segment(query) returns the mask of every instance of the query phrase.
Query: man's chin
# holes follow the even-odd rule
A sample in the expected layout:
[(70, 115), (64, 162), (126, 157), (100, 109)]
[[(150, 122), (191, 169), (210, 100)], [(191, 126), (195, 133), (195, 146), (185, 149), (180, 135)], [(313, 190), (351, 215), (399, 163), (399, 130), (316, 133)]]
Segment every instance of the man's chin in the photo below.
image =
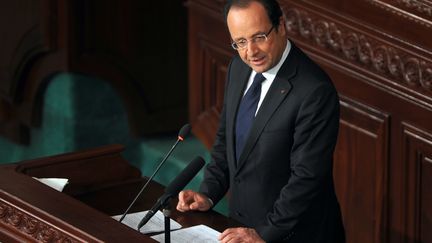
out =
[(258, 73), (262, 73), (268, 70), (267, 66), (261, 65), (263, 66), (259, 66), (251, 65), (251, 67), (254, 71)]

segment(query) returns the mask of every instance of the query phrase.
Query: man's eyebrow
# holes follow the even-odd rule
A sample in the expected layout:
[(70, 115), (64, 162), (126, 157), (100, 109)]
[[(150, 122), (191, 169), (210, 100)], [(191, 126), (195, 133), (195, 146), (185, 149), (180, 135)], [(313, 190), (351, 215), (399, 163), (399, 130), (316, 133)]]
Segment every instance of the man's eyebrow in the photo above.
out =
[(242, 37), (237, 38), (233, 39), (233, 41), (237, 41), (246, 40), (246, 38)]
[[(263, 31), (259, 31), (255, 33), (249, 38), (249, 39), (252, 38), (256, 37), (256, 36), (265, 34), (265, 32)], [(233, 39), (233, 41), (247, 40), (248, 38), (242, 37), (237, 38)]]
[(254, 37), (260, 35), (264, 35), (265, 33), (266, 32), (262, 31), (260, 32), (259, 32), (253, 35), (252, 37)]

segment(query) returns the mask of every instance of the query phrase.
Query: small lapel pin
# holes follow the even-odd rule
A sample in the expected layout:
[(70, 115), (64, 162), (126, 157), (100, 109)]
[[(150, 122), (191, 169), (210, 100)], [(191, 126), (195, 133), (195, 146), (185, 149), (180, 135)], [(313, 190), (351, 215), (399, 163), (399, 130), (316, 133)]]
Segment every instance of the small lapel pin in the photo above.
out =
[(283, 89), (279, 91), (281, 92), (279, 93), (284, 94), (286, 91), (286, 89)]

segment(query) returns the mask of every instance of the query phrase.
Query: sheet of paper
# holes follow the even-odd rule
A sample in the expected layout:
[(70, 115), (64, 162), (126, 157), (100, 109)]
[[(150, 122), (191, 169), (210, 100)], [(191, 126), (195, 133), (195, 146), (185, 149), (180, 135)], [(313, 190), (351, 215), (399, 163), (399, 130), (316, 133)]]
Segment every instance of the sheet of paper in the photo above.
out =
[[(204, 243), (202, 242), (209, 243), (218, 243), (218, 237), (221, 233), (207, 226), (203, 225), (198, 225), (192, 227), (180, 229), (181, 230), (172, 231), (170, 236), (171, 238), (171, 242), (182, 243)], [(165, 242), (165, 236), (163, 233), (150, 237), (159, 242)]]
[[(161, 211), (157, 211), (153, 217), (140, 229), (140, 232), (146, 234), (146, 233), (163, 232), (164, 230), (164, 216), (162, 212)], [(126, 216), (123, 220), (122, 223), (136, 230), (139, 223), (142, 219), (146, 215), (148, 211), (142, 211), (144, 212), (140, 212), (128, 214)], [(170, 229), (172, 230), (181, 228), (180, 224), (174, 220), (170, 219)], [(116, 215), (118, 216), (113, 216), (112, 218), (118, 221), (121, 217), (121, 215)]]
[(65, 187), (68, 182), (68, 179), (62, 178), (40, 178), (32, 177), (35, 179), (46, 185), (51, 186), (49, 187), (53, 188), (58, 191), (62, 191), (64, 187)]

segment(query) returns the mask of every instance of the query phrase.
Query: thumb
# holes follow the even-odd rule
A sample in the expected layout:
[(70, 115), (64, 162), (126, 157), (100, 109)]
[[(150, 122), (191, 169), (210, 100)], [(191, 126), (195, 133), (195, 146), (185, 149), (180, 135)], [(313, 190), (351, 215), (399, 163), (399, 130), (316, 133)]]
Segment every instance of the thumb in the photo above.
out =
[(199, 201), (196, 201), (192, 203), (189, 205), (189, 208), (192, 210), (199, 210), (202, 205), (200, 205)]
[(185, 192), (184, 191), (180, 191), (178, 195), (179, 202), (184, 202), (185, 200)]

